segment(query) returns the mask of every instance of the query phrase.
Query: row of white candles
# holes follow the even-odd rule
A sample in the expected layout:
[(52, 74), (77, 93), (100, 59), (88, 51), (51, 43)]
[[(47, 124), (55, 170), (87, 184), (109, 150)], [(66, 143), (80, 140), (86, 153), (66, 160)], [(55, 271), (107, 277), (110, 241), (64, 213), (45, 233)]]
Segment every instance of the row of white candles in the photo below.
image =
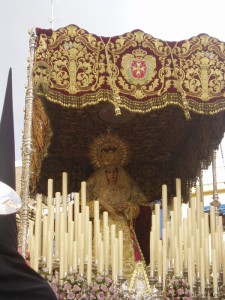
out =
[[(79, 194), (75, 193), (74, 205), (67, 203), (67, 174), (63, 172), (62, 205), (64, 210), (60, 211), (60, 193), (56, 193), (56, 203), (55, 207), (51, 204), (53, 195), (53, 183), (51, 178), (48, 182), (48, 215), (42, 218), (42, 198), (38, 196), (35, 224), (35, 234), (33, 235), (32, 221), (30, 221), (30, 239), (32, 264), (37, 271), (40, 256), (46, 257), (49, 272), (52, 268), (52, 241), (55, 240), (55, 256), (59, 258), (60, 264), (60, 277), (67, 273), (69, 268), (77, 269), (79, 264), (79, 271), (82, 275), (84, 271), (84, 258), (87, 258), (87, 278), (90, 283), (92, 269), (92, 245), (94, 245), (94, 258), (97, 263), (98, 271), (108, 273), (110, 261), (111, 263), (113, 280), (116, 280), (118, 272), (121, 276), (123, 272), (123, 234), (121, 230), (116, 238), (116, 225), (108, 226), (108, 213), (104, 211), (102, 225), (100, 227), (99, 208), (99, 201), (94, 202), (94, 237), (92, 241), (92, 223), (89, 219), (89, 208), (86, 204), (86, 182), (81, 182), (81, 200)], [(169, 267), (174, 266), (174, 275), (181, 275), (186, 267), (188, 271), (188, 280), (192, 290), (195, 278), (200, 277), (202, 294), (205, 290), (205, 286), (210, 280), (210, 267), (212, 267), (213, 279), (213, 292), (217, 295), (218, 283), (218, 273), (223, 269), (223, 284), (225, 284), (225, 242), (223, 242), (222, 225), (222, 217), (218, 217), (218, 224), (216, 224), (215, 207), (210, 206), (210, 223), (206, 212), (204, 213), (204, 206), (200, 196), (200, 188), (196, 186), (196, 196), (192, 198), (188, 210), (187, 218), (182, 218), (181, 205), (181, 180), (176, 178), (176, 195), (173, 199), (173, 209), (170, 210), (168, 220), (167, 193), (167, 185), (162, 185), (162, 207), (163, 211), (162, 230), (162, 240), (160, 236), (160, 204), (155, 204), (155, 213), (152, 217), (152, 225), (150, 233), (150, 275), (153, 276), (156, 268), (159, 282), (163, 279), (164, 288)], [(111, 261), (109, 257), (109, 251), (111, 247)], [(81, 201), (81, 213), (78, 209)], [(74, 221), (71, 220), (74, 212)], [(42, 227), (42, 239), (41, 236), (41, 225)], [(112, 241), (109, 247), (109, 240)]]
[[(157, 269), (157, 274), (159, 282), (163, 279), (163, 285), (165, 289), (165, 281), (170, 267), (174, 267), (174, 275), (178, 276), (182, 275), (185, 268), (188, 272), (188, 281), (192, 291), (195, 278), (200, 278), (201, 287), (201, 293), (205, 295), (205, 287), (210, 281), (211, 274), (213, 278), (213, 293), (217, 296), (218, 288), (218, 275), (221, 270), (223, 271), (223, 283), (225, 286), (225, 242), (223, 241), (222, 218), (220, 215), (216, 224), (215, 206), (210, 206), (210, 218), (208, 218), (208, 214), (204, 212), (204, 205), (200, 196), (200, 187), (196, 186), (196, 193), (195, 197), (191, 198), (190, 204), (186, 218), (182, 218), (181, 183), (180, 179), (176, 179), (176, 197), (173, 198), (173, 208), (169, 213), (169, 218), (168, 220), (167, 195), (167, 185), (162, 185), (162, 208), (163, 212), (162, 229), (162, 239), (160, 239), (160, 204), (155, 204), (155, 213), (152, 217), (152, 226), (150, 234), (150, 276), (154, 276), (154, 270)], [(212, 274), (209, 272), (212, 268)]]
[[(94, 200), (94, 228), (90, 219), (89, 206), (86, 205), (86, 182), (81, 182), (81, 193), (75, 193), (73, 202), (67, 202), (67, 173), (62, 173), (62, 198), (60, 193), (56, 191), (55, 198), (55, 205), (53, 205), (53, 179), (48, 179), (48, 200), (47, 215), (43, 214), (44, 208), (42, 202), (42, 195), (37, 195), (37, 201), (35, 223), (30, 220), (29, 229), (29, 248), (31, 259), (31, 265), (37, 272), (40, 267), (40, 259), (46, 262), (49, 273), (52, 273), (53, 263), (53, 252), (55, 258), (59, 258), (59, 274), (61, 279), (71, 270), (76, 270), (87, 278), (88, 283), (91, 283), (92, 270), (92, 261), (96, 264), (98, 273), (108, 274), (110, 265), (112, 272), (112, 278), (116, 283), (118, 275), (123, 275), (123, 232), (120, 230), (117, 235), (115, 223), (109, 226), (108, 219), (108, 212), (103, 212), (103, 220), (99, 215), (99, 202)], [(86, 274), (84, 274), (85, 270), (86, 263)]]

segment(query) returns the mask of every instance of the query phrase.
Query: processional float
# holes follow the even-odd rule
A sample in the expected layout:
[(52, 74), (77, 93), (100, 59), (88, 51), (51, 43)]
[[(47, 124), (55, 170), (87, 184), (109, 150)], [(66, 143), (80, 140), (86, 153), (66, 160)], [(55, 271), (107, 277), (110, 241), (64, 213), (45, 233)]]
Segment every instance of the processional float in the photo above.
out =
[[(62, 172), (68, 173), (68, 194), (80, 190), (80, 183), (88, 177), (92, 171), (87, 153), (90, 142), (108, 128), (119, 134), (131, 147), (132, 158), (127, 169), (135, 180), (139, 183), (150, 202), (162, 198), (163, 208), (173, 205), (169, 219), (165, 213), (163, 227), (165, 233), (160, 241), (158, 234), (158, 206), (155, 210), (150, 238), (164, 258), (162, 267), (155, 256), (156, 252), (151, 248), (150, 280), (151, 284), (162, 282), (158, 275), (162, 268), (163, 285), (161, 292), (165, 287), (166, 277), (185, 273), (196, 297), (207, 298), (213, 286), (213, 296), (216, 300), (221, 292), (221, 276), (224, 266), (221, 253), (215, 252), (217, 243), (222, 244), (221, 220), (217, 211), (219, 204), (216, 184), (215, 161), (215, 152), (223, 138), (225, 123), (224, 113), (225, 107), (225, 43), (204, 33), (180, 42), (162, 41), (138, 29), (126, 34), (109, 38), (92, 34), (74, 25), (70, 25), (55, 31), (37, 28), (35, 32), (30, 32), (30, 50), (22, 155), (23, 163), (22, 178), (21, 241), (24, 253), (26, 247), (28, 223), (29, 198), (39, 193), (47, 196), (49, 177), (54, 180), (54, 191), (62, 191)], [(213, 162), (214, 191), (210, 219), (210, 232), (213, 236), (210, 257), (205, 258), (207, 262), (198, 260), (202, 255), (205, 243), (209, 244), (206, 218), (203, 214), (203, 201), (202, 186), (196, 189), (195, 201), (190, 199), (190, 190), (202, 176), (202, 170), (207, 168)], [(185, 223), (181, 217), (180, 206), (182, 201), (190, 204), (189, 219)], [(185, 269), (187, 260), (193, 269)], [(187, 240), (192, 240), (194, 246), (187, 245)], [(197, 238), (200, 234), (201, 238), (197, 244)], [(186, 241), (181, 237), (186, 235)]]

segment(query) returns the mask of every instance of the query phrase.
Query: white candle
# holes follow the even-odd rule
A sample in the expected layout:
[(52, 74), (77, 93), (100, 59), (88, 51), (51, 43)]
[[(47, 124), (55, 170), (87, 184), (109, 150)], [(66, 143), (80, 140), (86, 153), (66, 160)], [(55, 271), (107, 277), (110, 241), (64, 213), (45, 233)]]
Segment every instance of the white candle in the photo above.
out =
[[(82, 229), (83, 227), (82, 232), (84, 233), (84, 237), (85, 239), (86, 229), (87, 231), (86, 225), (87, 227), (86, 216), (86, 183), (87, 182), (83, 181), (81, 183), (81, 204), (82, 220)], [(84, 243), (84, 256), (86, 253), (86, 243)]]
[(85, 234), (84, 238), (85, 242), (85, 255), (86, 257), (88, 253), (88, 249), (89, 233), (89, 221), (90, 217), (89, 206), (86, 206), (85, 209), (86, 209), (85, 212)]
[(35, 222), (35, 248), (36, 248), (34, 253), (35, 253), (34, 261), (35, 263), (35, 268), (36, 272), (38, 269), (38, 265), (39, 259), (41, 252), (41, 226), (42, 208), (42, 196), (39, 194), (37, 197), (36, 215)]
[(67, 202), (68, 186), (68, 174), (65, 172), (63, 172), (62, 177), (62, 196), (63, 206), (64, 218), (65, 228), (65, 232), (67, 232)]
[(177, 198), (180, 198), (181, 200), (181, 179), (180, 178), (176, 178), (176, 194)]
[(197, 228), (200, 228), (200, 224), (201, 212), (201, 201), (200, 190), (200, 186), (196, 186), (196, 207), (197, 213), (196, 211), (197, 221)]
[(105, 229), (108, 225), (108, 213), (109, 212), (105, 211), (103, 213), (103, 230), (105, 236)]
[(210, 222), (211, 238), (212, 248), (215, 249), (215, 207), (211, 205), (210, 206)]
[(184, 258), (184, 267), (187, 267), (188, 259), (188, 237), (189, 239), (188, 232), (188, 224), (187, 219), (183, 219), (183, 242)]
[(99, 201), (95, 200), (97, 201), (94, 201), (94, 220), (98, 220), (99, 218)]
[(176, 190), (177, 206), (178, 212), (177, 216), (178, 220), (178, 226), (180, 226), (181, 222), (181, 201), (182, 197), (181, 184), (181, 179), (177, 178), (176, 179)]
[(81, 233), (80, 238), (80, 263), (79, 270), (79, 274), (83, 276), (84, 274), (84, 235), (85, 234)]
[(200, 235), (199, 231), (200, 232), (198, 228), (196, 228), (196, 232), (195, 237), (196, 237), (196, 241), (195, 245), (196, 245), (195, 251), (196, 261), (196, 272), (199, 273), (200, 271), (200, 252), (199, 254), (200, 248), (200, 241), (199, 239)]
[(48, 230), (51, 230), (53, 233), (54, 229), (54, 207), (52, 204), (49, 209), (50, 210), (49, 213), (49, 226)]
[(74, 234), (74, 221), (71, 221), (70, 226), (71, 226), (68, 234), (68, 248), (69, 246), (68, 253), (68, 262), (69, 266), (72, 266), (72, 262), (73, 260), (72, 256), (73, 256), (72, 252), (73, 244), (74, 238), (73, 240)]
[[(111, 249), (113, 249), (113, 246), (115, 241), (116, 235), (116, 226), (117, 225), (113, 224), (111, 226)], [(111, 266), (113, 263), (114, 262), (111, 262)], [(111, 256), (112, 258), (112, 255)]]
[(74, 271), (77, 271), (77, 264), (78, 266), (77, 259), (77, 241), (73, 241), (73, 252), (72, 250), (73, 256), (72, 255), (73, 259), (73, 267)]
[(98, 243), (97, 241), (98, 247), (98, 249), (97, 254), (98, 252), (97, 258), (97, 262), (96, 260), (97, 266), (97, 272), (100, 273), (100, 264), (101, 264), (100, 260), (102, 259), (101, 247), (102, 235), (100, 231), (98, 237)]
[(74, 227), (74, 222), (72, 221), (73, 209), (73, 203), (70, 201), (68, 204), (68, 216), (67, 220), (68, 236), (68, 265), (71, 266), (72, 258), (72, 245), (73, 241)]
[(172, 210), (170, 213), (171, 218), (170, 223), (170, 254), (169, 252), (170, 256), (170, 263), (172, 264), (173, 261), (175, 256), (174, 251), (175, 251), (174, 248), (175, 250), (174, 245), (174, 235), (175, 237), (174, 229), (175, 225), (174, 224), (174, 213)]
[(47, 197), (47, 201), (48, 205), (51, 205), (52, 204), (53, 192), (53, 179), (48, 179), (48, 186)]
[(35, 256), (34, 252), (35, 248), (35, 238), (33, 234), (30, 238), (30, 265), (34, 270), (35, 268), (34, 258)]
[(155, 204), (155, 208), (156, 224), (155, 238), (155, 242), (156, 252), (158, 248), (158, 244), (157, 246), (159, 239), (160, 241), (160, 204)]
[(81, 183), (81, 209), (82, 213), (85, 212), (86, 204), (86, 183), (87, 182), (83, 181)]
[(222, 266), (223, 248), (223, 231), (222, 216), (219, 216), (218, 219), (218, 224), (217, 228), (218, 232), (218, 252), (219, 260), (218, 265), (218, 269), (219, 271)]
[(157, 255), (158, 248), (156, 247), (158, 247), (158, 243), (157, 243), (158, 241), (156, 239), (157, 234), (156, 233), (157, 229), (156, 222), (156, 215), (152, 215), (152, 222), (151, 233), (150, 233), (152, 236), (152, 242), (151, 240), (150, 245), (152, 245), (152, 246), (150, 253), (151, 256), (151, 252), (152, 253), (154, 260), (152, 261), (153, 267), (154, 265), (153, 269), (155, 267), (155, 263)]
[(39, 262), (38, 247), (38, 242), (36, 238), (34, 238), (34, 252), (33, 250), (34, 255), (32, 256), (34, 256), (33, 263), (33, 269), (37, 272), (38, 272), (39, 266)]
[(179, 254), (179, 249), (178, 244), (177, 237), (174, 238), (175, 246), (175, 253), (174, 268), (174, 275), (176, 276), (180, 275), (180, 269)]
[(99, 201), (94, 201), (94, 251), (95, 259), (97, 259), (98, 251), (98, 236), (100, 228), (99, 213)]
[(201, 235), (200, 246), (202, 248), (204, 248), (205, 232), (205, 225), (204, 221), (205, 223), (204, 217), (201, 217), (200, 220), (200, 231)]
[(89, 221), (89, 235), (88, 248), (88, 252), (87, 269), (87, 283), (89, 284), (91, 283), (92, 267), (92, 237), (91, 239), (92, 235), (92, 223), (93, 222)]
[(69, 268), (67, 267), (69, 267), (68, 264), (68, 234), (66, 231), (64, 238), (64, 272), (67, 273), (68, 273)]
[(119, 259), (118, 257), (119, 263), (119, 268), (118, 273), (121, 277), (123, 274), (123, 231), (121, 230), (120, 229), (118, 235), (119, 251)]
[(155, 261), (154, 260), (154, 235), (152, 231), (150, 233), (150, 276), (152, 277), (154, 274)]
[(223, 241), (223, 248), (222, 263), (223, 277), (223, 284), (225, 287), (225, 241)]
[(204, 246), (205, 254), (205, 264), (204, 262), (205, 268), (206, 282), (209, 283), (210, 273), (209, 266), (210, 268), (209, 257), (209, 242), (208, 235), (205, 239), (205, 248)]
[(167, 250), (167, 228), (163, 228), (162, 230), (163, 238), (163, 291), (165, 288), (166, 276), (168, 267)]
[(100, 274), (103, 274), (104, 256), (104, 253), (103, 242), (101, 238), (99, 240), (99, 253), (98, 266), (98, 270)]
[(112, 267), (112, 278), (115, 284), (117, 278), (116, 277), (116, 249), (115, 240), (112, 244), (111, 253), (112, 265), (111, 263)]
[(42, 246), (42, 256), (43, 258), (47, 258), (47, 240), (48, 224), (48, 217), (49, 216), (45, 215), (43, 217), (43, 231)]
[(178, 237), (178, 233), (179, 221), (179, 214), (178, 205), (179, 207), (178, 202), (178, 198), (176, 197), (173, 198), (174, 214), (174, 235)]
[(78, 239), (78, 213), (80, 212), (79, 209), (79, 193), (75, 193), (74, 196), (74, 223), (75, 231), (74, 230), (75, 237), (76, 242)]
[(205, 294), (205, 279), (204, 264), (204, 252), (202, 247), (200, 250), (200, 275), (201, 289), (201, 293), (204, 294)]
[(98, 242), (100, 231), (100, 219), (96, 219), (95, 221), (95, 225), (94, 229), (95, 231), (94, 240), (95, 252), (95, 256), (96, 262), (97, 264), (98, 256), (98, 251), (99, 247)]
[(113, 253), (112, 258), (113, 256), (112, 271), (112, 276), (115, 283), (117, 282), (118, 265), (118, 239), (116, 238), (114, 239), (113, 248)]
[(59, 257), (60, 241), (60, 235), (59, 237), (60, 231), (60, 199), (61, 195), (58, 191), (55, 195), (56, 197), (56, 208), (55, 225), (55, 253), (56, 257)]
[(159, 240), (158, 247), (158, 272), (159, 282), (161, 282), (162, 276), (162, 258), (163, 260), (162, 253), (162, 242), (163, 241)]
[(59, 269), (59, 273), (60, 279), (63, 279), (64, 277), (64, 242), (60, 244), (60, 261), (59, 259), (60, 264)]
[(104, 241), (105, 245), (104, 243), (105, 247), (105, 274), (108, 274), (109, 270), (109, 226), (107, 226), (105, 230), (106, 234), (105, 232), (105, 239)]
[(81, 245), (80, 240), (81, 242), (82, 226), (82, 213), (78, 213), (77, 227), (78, 229), (77, 228), (78, 234), (78, 240), (77, 238), (78, 246), (78, 250), (77, 248), (78, 254), (78, 262), (80, 261), (81, 255), (81, 247), (80, 247)]
[(193, 258), (191, 248), (188, 248), (188, 281), (190, 288), (191, 294), (193, 291), (193, 273), (192, 266), (193, 262), (191, 261), (193, 261), (192, 256)]
[(70, 225), (72, 221), (73, 211), (73, 202), (69, 202), (68, 205), (68, 231), (70, 226)]
[(48, 246), (47, 261), (47, 265), (49, 274), (51, 274), (52, 270), (52, 265), (53, 261), (52, 256), (53, 258), (53, 233), (52, 231), (48, 231)]
[(183, 230), (182, 223), (179, 227), (179, 232), (178, 230), (179, 235), (178, 238), (179, 254), (179, 273), (182, 274), (183, 272), (183, 258), (184, 248), (183, 250), (184, 241)]
[(59, 272), (60, 278), (61, 280), (64, 276), (64, 241), (65, 229), (64, 225), (65, 227), (64, 216), (64, 212), (60, 212), (60, 256), (59, 254), (60, 260), (60, 268)]
[(167, 194), (167, 185), (163, 184), (165, 185), (162, 185), (162, 201), (163, 217), (163, 225), (164, 229), (167, 223), (167, 213), (168, 215), (167, 206), (167, 201), (168, 203)]
[(218, 291), (217, 273), (217, 265), (216, 250), (214, 249), (212, 249), (212, 263), (213, 279), (213, 295), (217, 295)]
[(31, 239), (34, 235), (34, 221), (33, 220), (29, 220), (29, 240), (28, 247), (28, 251), (31, 252)]
[(118, 248), (119, 250), (118, 243), (118, 238), (115, 238), (115, 242), (116, 254), (116, 281), (118, 277), (118, 261), (119, 255)]

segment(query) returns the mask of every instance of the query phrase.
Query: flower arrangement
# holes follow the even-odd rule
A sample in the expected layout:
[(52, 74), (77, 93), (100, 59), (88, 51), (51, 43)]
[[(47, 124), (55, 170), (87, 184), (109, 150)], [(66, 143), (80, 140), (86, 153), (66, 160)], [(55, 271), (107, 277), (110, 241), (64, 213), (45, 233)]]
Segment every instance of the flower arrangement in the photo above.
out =
[(49, 272), (48, 268), (44, 265), (40, 268), (39, 269), (39, 273), (43, 278), (49, 282), (51, 282), (52, 278), (52, 274), (49, 274)]
[(48, 268), (44, 264), (41, 268), (39, 268), (39, 273), (49, 284), (53, 290), (57, 298), (58, 299), (59, 299), (59, 295), (58, 282), (58, 272), (55, 270), (53, 270), (50, 274)]
[(59, 299), (62, 300), (84, 299), (97, 300), (114, 300), (118, 299), (116, 293), (116, 287), (113, 281), (109, 276), (103, 275), (99, 275), (94, 278), (92, 284), (88, 285), (86, 280), (81, 276), (75, 272), (75, 273), (68, 274), (65, 278), (63, 278), (62, 282), (59, 287)]
[(95, 300), (99, 300), (103, 299), (108, 300), (118, 299), (117, 294), (116, 287), (113, 281), (109, 276), (105, 275), (98, 275), (94, 280), (90, 287), (90, 299)]
[(68, 274), (67, 276), (62, 279), (62, 284), (60, 284), (59, 289), (59, 299), (62, 300), (84, 299), (89, 299), (89, 288), (87, 283), (85, 279), (81, 276), (75, 272), (75, 273)]
[(180, 277), (176, 276), (171, 279), (169, 279), (166, 285), (166, 289), (165, 294), (166, 292), (165, 299), (175, 299), (177, 300), (182, 299), (189, 300), (193, 299), (188, 282), (182, 277)]

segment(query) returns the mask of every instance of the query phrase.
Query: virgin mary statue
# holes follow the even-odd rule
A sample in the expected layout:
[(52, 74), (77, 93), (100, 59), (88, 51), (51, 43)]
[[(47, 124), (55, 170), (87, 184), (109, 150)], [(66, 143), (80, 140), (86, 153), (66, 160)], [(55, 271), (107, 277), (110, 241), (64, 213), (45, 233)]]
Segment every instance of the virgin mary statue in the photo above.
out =
[(128, 162), (128, 147), (116, 134), (108, 133), (101, 136), (94, 141), (90, 149), (90, 156), (92, 163), (96, 170), (87, 181), (87, 202), (90, 208), (90, 214), (93, 214), (94, 203), (95, 199), (99, 201), (100, 211), (100, 216), (104, 211), (108, 211), (109, 221), (109, 225), (115, 224), (117, 231), (122, 230), (124, 238), (123, 249), (123, 266), (124, 276), (129, 279), (133, 272), (137, 261), (145, 261), (133, 228), (133, 221), (138, 217), (140, 210), (140, 205), (147, 205), (147, 200), (143, 193), (140, 190), (135, 182), (123, 167)]

